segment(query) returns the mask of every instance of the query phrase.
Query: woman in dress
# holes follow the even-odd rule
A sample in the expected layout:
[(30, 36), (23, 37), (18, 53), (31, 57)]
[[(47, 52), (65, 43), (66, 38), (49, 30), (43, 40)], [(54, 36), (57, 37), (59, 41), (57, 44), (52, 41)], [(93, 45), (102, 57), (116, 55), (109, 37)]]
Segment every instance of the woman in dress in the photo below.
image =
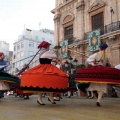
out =
[(4, 53), (2, 52), (0, 52), (0, 95), (1, 93), (0, 97), (4, 97), (3, 96), (4, 91), (6, 91), (10, 90), (10, 87), (20, 83), (19, 78), (16, 77), (12, 75), (7, 73), (6, 71), (5, 73), (5, 68), (7, 67), (7, 63), (8, 62), (4, 61)]
[[(103, 94), (107, 92), (107, 83), (120, 83), (120, 80), (119, 71), (116, 71), (116, 69), (110, 67), (106, 67), (107, 64), (108, 66), (109, 60), (108, 55), (106, 53), (106, 51), (105, 51), (108, 46), (106, 43), (102, 43), (100, 46), (100, 48), (99, 52), (98, 52), (94, 54), (88, 58), (89, 63), (90, 61), (89, 62), (90, 58), (89, 60), (90, 57), (92, 59), (91, 64), (92, 66), (87, 68), (79, 69), (76, 71), (76, 79), (77, 83), (78, 81), (82, 82), (81, 81), (87, 82), (91, 82), (90, 86), (88, 88), (89, 91), (97, 91), (98, 93), (98, 98), (96, 104), (97, 106), (101, 106), (100, 103), (101, 99), (103, 95)], [(111, 71), (113, 75), (111, 77)]]
[(22, 74), (21, 79), (21, 87), (24, 91), (25, 92), (33, 92), (33, 93), (37, 92), (38, 94), (38, 98), (37, 103), (39, 103), (41, 105), (45, 105), (42, 101), (42, 94), (47, 93), (45, 92), (50, 93), (50, 95), (48, 99), (52, 104), (56, 104), (53, 100), (53, 93), (55, 92), (59, 92), (59, 93), (67, 91), (68, 79), (67, 75), (62, 71), (54, 65), (51, 64), (52, 59), (55, 59), (56, 57), (56, 55), (54, 51), (53, 50), (49, 50), (50, 44), (48, 42), (44, 41), (37, 47), (41, 49), (39, 61), (40, 61), (40, 63), (39, 65), (35, 67), (30, 69)]
[[(94, 54), (95, 56), (94, 55), (95, 58), (93, 62), (93, 65), (101, 65), (106, 66), (107, 63), (109, 63), (109, 59), (105, 51), (108, 46), (106, 43), (102, 43), (104, 44), (101, 44), (99, 52)], [(97, 91), (98, 93), (98, 98), (96, 104), (98, 106), (100, 106), (100, 102), (104, 93), (107, 93), (107, 84), (93, 83), (92, 82), (88, 88), (89, 91)]]

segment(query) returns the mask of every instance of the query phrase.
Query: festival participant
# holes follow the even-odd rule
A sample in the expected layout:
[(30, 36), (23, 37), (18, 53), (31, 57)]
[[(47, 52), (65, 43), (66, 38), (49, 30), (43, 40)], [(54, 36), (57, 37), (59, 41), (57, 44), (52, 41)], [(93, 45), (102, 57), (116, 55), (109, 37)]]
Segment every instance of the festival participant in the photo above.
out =
[(10, 90), (10, 86), (11, 82), (13, 86), (14, 85), (18, 83), (19, 85), (19, 81), (20, 82), (18, 78), (5, 72), (4, 70), (5, 68), (7, 63), (6, 62), (5, 60), (4, 62), (4, 53), (0, 52), (0, 90), (2, 94), (2, 98), (3, 96), (3, 92), (6, 91)]
[[(109, 63), (109, 59), (108, 56), (105, 51), (108, 46), (106, 43), (102, 43), (100, 46), (100, 49), (98, 53), (96, 53), (89, 57), (90, 58), (94, 60), (90, 62), (93, 64), (91, 65), (95, 66), (98, 65), (96, 66), (103, 65), (101, 66), (106, 66), (107, 63)], [(107, 84), (98, 83), (92, 82), (88, 88), (89, 91), (97, 91), (98, 93), (98, 98), (96, 104), (97, 106), (101, 106), (100, 103), (101, 97), (102, 99), (103, 94), (107, 92)], [(97, 77), (96, 80), (97, 82)], [(95, 79), (94, 77), (93, 79)]]
[(5, 57), (3, 52), (0, 52), (0, 68), (6, 69), (4, 68), (7, 66), (7, 62), (4, 60), (4, 56)]
[(37, 47), (40, 49), (41, 49), (39, 61), (40, 61), (40, 65), (39, 65), (35, 67), (30, 69), (22, 74), (21, 79), (21, 87), (24, 91), (25, 92), (33, 92), (33, 93), (37, 92), (38, 94), (38, 98), (37, 103), (39, 103), (41, 105), (45, 105), (42, 101), (42, 94), (45, 93), (50, 93), (50, 97), (49, 95), (48, 99), (52, 104), (56, 104), (53, 100), (53, 93), (56, 92), (63, 92), (67, 91), (68, 79), (68, 78), (65, 73), (55, 66), (51, 64), (52, 59), (55, 59), (56, 57), (56, 55), (54, 51), (53, 50), (49, 50), (50, 48), (50, 44), (48, 42), (44, 41)]
[[(53, 93), (53, 100), (56, 101), (60, 101), (61, 98), (62, 100), (61, 94), (59, 93)], [(55, 65), (57, 68), (61, 69), (61, 64), (59, 59), (57, 63), (57, 61), (53, 59), (51, 64)]]
[[(9, 90), (10, 90), (10, 88), (8, 84), (9, 83), (6, 83), (2, 81), (0, 81), (0, 87), (1, 85), (0, 90), (0, 98), (4, 97), (4, 91)], [(0, 68), (4, 70), (5, 72), (7, 65), (7, 63), (4, 59), (4, 53), (0, 52)]]
[[(101, 65), (106, 66), (107, 63), (109, 63), (109, 59), (106, 53), (105, 52), (105, 51), (108, 46), (106, 43), (102, 43), (104, 44), (101, 44), (99, 52), (95, 54), (95, 59), (93, 65), (95, 64), (96, 65)], [(93, 83), (92, 82), (88, 88), (89, 91), (97, 91), (98, 93), (98, 97), (96, 105), (98, 106), (102, 106), (100, 104), (100, 102), (104, 93), (107, 93), (107, 84)]]
[[(95, 66), (94, 61), (95, 61), (95, 57), (97, 53), (93, 53), (95, 54), (90, 55), (88, 59), (87, 57), (86, 63), (87, 61), (87, 67), (90, 66)], [(89, 87), (87, 88), (86, 89), (87, 94), (87, 98), (91, 98), (90, 99), (94, 98), (94, 94), (92, 89), (90, 89), (93, 83), (90, 83)]]
[(68, 89), (68, 98), (72, 98), (70, 97), (73, 96), (74, 92), (78, 91), (77, 90), (77, 88), (75, 82), (72, 78), (72, 75), (70, 70), (67, 70), (67, 74), (69, 78)]
[(4, 60), (5, 56), (3, 52), (0, 52), (0, 68), (4, 69), (5, 72), (9, 72), (10, 66), (8, 62)]

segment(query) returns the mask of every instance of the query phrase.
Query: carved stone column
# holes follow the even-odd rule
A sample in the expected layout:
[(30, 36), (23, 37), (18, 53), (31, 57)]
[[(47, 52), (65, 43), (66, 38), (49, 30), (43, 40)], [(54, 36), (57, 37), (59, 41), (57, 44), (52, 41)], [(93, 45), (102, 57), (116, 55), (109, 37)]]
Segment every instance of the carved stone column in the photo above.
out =
[(77, 3), (77, 8), (76, 6), (77, 12), (77, 16), (78, 30), (78, 35), (79, 39), (84, 39), (84, 30), (85, 26), (83, 25), (85, 25), (84, 20), (84, 9), (85, 5), (84, 0), (81, 0), (81, 2)]
[(54, 17), (54, 44), (55, 46), (58, 45), (59, 41), (59, 36), (60, 22), (60, 13), (56, 12), (55, 16)]
[[(80, 0), (80, 2), (78, 2), (76, 7), (77, 11), (77, 20), (78, 28), (77, 29), (78, 33), (76, 34), (78, 34), (78, 38), (81, 40), (84, 40), (84, 36), (85, 26), (84, 20), (85, 22), (84, 17), (84, 12), (85, 4), (84, 0)], [(80, 50), (81, 53), (84, 53), (84, 45), (81, 45)], [(83, 55), (82, 58), (81, 62), (84, 64), (85, 61), (84, 60)]]

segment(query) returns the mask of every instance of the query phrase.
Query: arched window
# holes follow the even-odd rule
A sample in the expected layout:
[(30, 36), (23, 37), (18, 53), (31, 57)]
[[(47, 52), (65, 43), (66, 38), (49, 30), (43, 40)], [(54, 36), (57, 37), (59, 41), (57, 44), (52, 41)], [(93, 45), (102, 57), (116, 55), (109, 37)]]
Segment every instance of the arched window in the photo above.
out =
[(74, 18), (74, 14), (70, 13), (68, 15), (64, 17), (63, 21), (64, 33), (64, 39), (74, 38), (73, 37), (73, 30)]

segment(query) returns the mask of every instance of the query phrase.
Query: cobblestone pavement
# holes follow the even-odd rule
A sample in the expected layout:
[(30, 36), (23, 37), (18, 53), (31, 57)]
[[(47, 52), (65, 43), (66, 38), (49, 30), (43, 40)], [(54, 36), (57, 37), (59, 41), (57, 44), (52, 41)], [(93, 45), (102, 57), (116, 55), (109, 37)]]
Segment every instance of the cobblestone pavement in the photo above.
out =
[(88, 99), (84, 97), (74, 97), (70, 98), (64, 97), (61, 101), (57, 101), (57, 104), (52, 104), (46, 99), (48, 98), (43, 98), (43, 100), (46, 105), (44, 106), (38, 105), (36, 101), (37, 99), (37, 95), (32, 95), (29, 100), (25, 100), (21, 98), (17, 97), (16, 99), (14, 96), (10, 96), (2, 98), (0, 104), (0, 120), (120, 120), (120, 98), (104, 98), (101, 103), (102, 107), (98, 107), (94, 104), (96, 103), (96, 99)]

